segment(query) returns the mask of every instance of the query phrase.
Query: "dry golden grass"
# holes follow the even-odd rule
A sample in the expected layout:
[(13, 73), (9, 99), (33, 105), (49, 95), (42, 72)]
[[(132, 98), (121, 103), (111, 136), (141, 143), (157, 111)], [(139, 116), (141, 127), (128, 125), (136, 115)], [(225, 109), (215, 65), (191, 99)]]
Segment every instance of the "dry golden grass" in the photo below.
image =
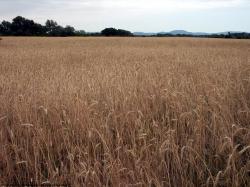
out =
[(0, 184), (14, 184), (61, 184), (66, 183), (72, 186), (211, 186), (250, 186), (250, 40), (232, 40), (172, 38), (4, 38), (0, 43)]

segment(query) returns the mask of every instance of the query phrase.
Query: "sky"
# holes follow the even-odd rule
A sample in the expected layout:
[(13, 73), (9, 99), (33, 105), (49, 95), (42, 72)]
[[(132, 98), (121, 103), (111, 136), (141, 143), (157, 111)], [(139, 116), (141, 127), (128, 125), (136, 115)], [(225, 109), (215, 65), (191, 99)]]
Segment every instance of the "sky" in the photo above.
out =
[(250, 0), (0, 0), (0, 21), (5, 20), (11, 21), (15, 17), (19, 15), (33, 20), (39, 23), (44, 24), (47, 19), (51, 19), (56, 20), (59, 24), (64, 26), (69, 25), (73, 26), (78, 30), (84, 30), (90, 32), (100, 31), (107, 27), (114, 27), (129, 30), (134, 32), (138, 31), (145, 32), (158, 32), (176, 30), (187, 30), (193, 32), (208, 32), (241, 31), (250, 32)]

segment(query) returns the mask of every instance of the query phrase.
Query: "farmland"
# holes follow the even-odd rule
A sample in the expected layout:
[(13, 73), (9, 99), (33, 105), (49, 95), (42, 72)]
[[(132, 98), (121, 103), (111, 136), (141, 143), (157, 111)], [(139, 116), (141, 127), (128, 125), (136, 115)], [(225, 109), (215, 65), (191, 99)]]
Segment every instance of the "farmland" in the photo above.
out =
[(74, 186), (219, 186), (250, 186), (250, 40), (240, 40), (173, 38), (104, 38), (84, 37), (60, 38), (4, 37), (0, 42), (0, 184), (70, 184)]

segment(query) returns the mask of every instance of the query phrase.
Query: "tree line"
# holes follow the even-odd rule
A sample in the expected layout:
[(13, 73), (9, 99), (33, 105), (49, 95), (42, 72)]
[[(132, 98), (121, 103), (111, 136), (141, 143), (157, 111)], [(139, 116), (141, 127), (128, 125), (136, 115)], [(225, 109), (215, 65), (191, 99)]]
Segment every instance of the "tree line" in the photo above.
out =
[[(88, 33), (83, 30), (77, 30), (73, 27), (69, 25), (65, 27), (59, 25), (56, 21), (52, 20), (47, 20), (44, 26), (32, 20), (25, 18), (21, 16), (17, 16), (11, 22), (5, 21), (0, 22), (0, 36), (135, 36), (129, 31), (120, 29), (110, 28), (106, 28), (100, 32), (92, 33)], [(191, 37), (214, 38), (222, 38), (245, 39), (250, 39), (250, 33), (228, 33), (226, 34), (220, 34), (204, 35), (198, 36), (192, 35), (185, 35), (160, 34), (149, 36), (137, 36), (140, 37)]]
[(241, 33), (231, 33), (229, 32), (225, 34), (217, 34), (203, 35), (199, 35), (183, 34), (179, 34), (175, 35), (171, 34), (158, 34), (154, 36), (152, 36), (150, 37), (155, 37), (155, 36), (158, 37), (189, 37), (206, 38), (216, 38), (233, 39), (250, 39), (250, 33), (243, 32)]
[(47, 20), (45, 24), (46, 25), (42, 25), (33, 21), (34, 20), (27, 19), (21, 16), (17, 16), (11, 21), (13, 22), (6, 21), (2, 21), (0, 24), (0, 36), (133, 36), (133, 35), (130, 31), (122, 30), (123, 29), (107, 28), (105, 29), (100, 32), (94, 33), (87, 33), (83, 30), (77, 30), (73, 27), (68, 25), (65, 27), (59, 25), (56, 21), (52, 20)]

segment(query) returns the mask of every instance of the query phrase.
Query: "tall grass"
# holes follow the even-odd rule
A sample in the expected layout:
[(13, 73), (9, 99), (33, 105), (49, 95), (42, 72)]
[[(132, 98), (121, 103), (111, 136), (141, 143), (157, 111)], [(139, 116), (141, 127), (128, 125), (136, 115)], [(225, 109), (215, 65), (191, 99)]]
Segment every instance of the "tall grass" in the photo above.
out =
[(0, 45), (0, 184), (70, 184), (76, 186), (250, 186), (250, 42), (245, 40), (237, 40), (157, 38), (4, 38)]

